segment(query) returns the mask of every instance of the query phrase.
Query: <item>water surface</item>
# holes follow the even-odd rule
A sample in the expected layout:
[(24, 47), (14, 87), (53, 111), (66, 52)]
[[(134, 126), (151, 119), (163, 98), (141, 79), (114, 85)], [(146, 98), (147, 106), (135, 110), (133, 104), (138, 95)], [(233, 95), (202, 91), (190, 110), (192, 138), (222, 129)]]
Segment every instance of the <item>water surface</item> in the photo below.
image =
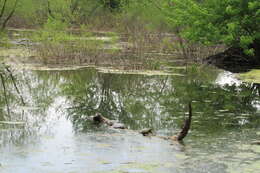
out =
[[(183, 75), (150, 75), (101, 73), (93, 68), (86, 68), (77, 70), (49, 71), (12, 70), (19, 93), (7, 72), (4, 76), (5, 89), (1, 84), (0, 111), (0, 172), (7, 173), (71, 173), (134, 172), (157, 173), (161, 172), (178, 173), (229, 173), (260, 172), (260, 146), (249, 144), (253, 141), (260, 139), (260, 110), (259, 85), (247, 84), (235, 79), (233, 74), (206, 67), (189, 67), (188, 70), (181, 68), (171, 68), (167, 71)], [(166, 136), (177, 134), (181, 127), (187, 111), (187, 104), (192, 100), (193, 114), (192, 128), (183, 145), (155, 137), (147, 138), (140, 135), (137, 131), (141, 129), (149, 127), (153, 128), (157, 135)], [(129, 130), (119, 130), (111, 129), (105, 126), (96, 126), (87, 118), (98, 112), (108, 118), (117, 120), (125, 124)]]

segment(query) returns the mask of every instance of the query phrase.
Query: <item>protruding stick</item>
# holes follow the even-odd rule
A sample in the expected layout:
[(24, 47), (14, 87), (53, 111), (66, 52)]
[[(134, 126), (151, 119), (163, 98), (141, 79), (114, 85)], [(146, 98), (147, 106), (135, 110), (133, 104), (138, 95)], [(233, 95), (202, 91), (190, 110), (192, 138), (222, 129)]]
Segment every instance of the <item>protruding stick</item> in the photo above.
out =
[(191, 102), (189, 102), (188, 106), (189, 110), (189, 114), (188, 119), (185, 120), (183, 127), (179, 134), (177, 135), (177, 139), (178, 141), (182, 141), (187, 135), (191, 125), (192, 115), (192, 111)]

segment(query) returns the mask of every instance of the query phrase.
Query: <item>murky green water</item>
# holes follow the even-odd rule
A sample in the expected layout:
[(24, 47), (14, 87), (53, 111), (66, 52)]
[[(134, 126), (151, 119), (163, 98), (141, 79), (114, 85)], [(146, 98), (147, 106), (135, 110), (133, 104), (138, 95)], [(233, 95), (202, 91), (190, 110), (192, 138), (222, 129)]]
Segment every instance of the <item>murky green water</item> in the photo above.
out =
[[(9, 75), (4, 75), (5, 90), (1, 84), (0, 91), (0, 173), (101, 173), (105, 172), (116, 173), (212, 173), (260, 173), (260, 146), (249, 144), (253, 141), (260, 139), (260, 110), (259, 85), (244, 84), (232, 77), (232, 74), (211, 69), (190, 67), (188, 71), (181, 68), (168, 69), (184, 75), (160, 76), (154, 76), (127, 74), (105, 74), (89, 68), (75, 71), (39, 71), (13, 70), (17, 87), (21, 95), (17, 92)], [(174, 135), (180, 130), (189, 101), (192, 101), (193, 115), (192, 129), (182, 145), (154, 137), (150, 138), (143, 137), (135, 131), (147, 127), (153, 128), (157, 134), (163, 136)], [(104, 126), (98, 127), (86, 118), (96, 113), (97, 111), (108, 118), (118, 120), (126, 125), (132, 131), (110, 129)]]

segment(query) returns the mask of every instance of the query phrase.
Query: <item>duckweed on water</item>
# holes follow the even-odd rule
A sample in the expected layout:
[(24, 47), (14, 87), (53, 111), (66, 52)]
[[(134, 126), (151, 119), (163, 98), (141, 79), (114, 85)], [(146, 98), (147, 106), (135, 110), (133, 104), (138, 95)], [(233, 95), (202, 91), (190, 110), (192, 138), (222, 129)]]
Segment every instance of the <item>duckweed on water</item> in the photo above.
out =
[(97, 68), (97, 70), (101, 73), (118, 74), (128, 74), (143, 75), (154, 76), (158, 75), (162, 76), (163, 75), (180, 76), (184, 76), (183, 74), (177, 73), (170, 73), (162, 71), (156, 70), (123, 70), (119, 69), (105, 68)]
[(158, 171), (155, 171), (161, 167), (170, 167), (174, 166), (170, 163), (160, 164), (162, 163), (142, 163), (132, 162), (121, 166), (117, 169), (109, 171), (94, 172), (97, 173), (155, 173)]
[(0, 57), (17, 57), (15, 58), (20, 57), (27, 57), (32, 56), (32, 52), (25, 48), (12, 48), (8, 49), (0, 49)]
[(247, 164), (248, 163), (243, 163), (238, 167), (240, 168), (234, 169), (228, 169), (228, 172), (231, 173), (245, 173), (245, 172), (249, 173), (260, 172), (260, 161), (255, 161), (255, 162)]
[(24, 125), (25, 123), (26, 122), (21, 122), (7, 121), (0, 121), (0, 124), (4, 124), (13, 125)]

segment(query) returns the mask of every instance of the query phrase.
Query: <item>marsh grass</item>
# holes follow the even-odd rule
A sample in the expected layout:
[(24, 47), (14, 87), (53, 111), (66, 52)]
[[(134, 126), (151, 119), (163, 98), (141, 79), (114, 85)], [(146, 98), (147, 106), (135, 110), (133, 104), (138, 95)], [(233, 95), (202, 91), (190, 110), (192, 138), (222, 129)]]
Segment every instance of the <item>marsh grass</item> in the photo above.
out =
[(32, 38), (34, 42), (38, 42), (40, 44), (35, 45), (34, 48), (37, 51), (39, 58), (38, 60), (45, 64), (79, 64), (83, 63), (94, 64), (100, 63), (98, 62), (108, 58), (107, 54), (108, 55), (112, 55), (118, 51), (114, 48), (115, 49), (106, 50), (105, 44), (111, 44), (116, 41), (116, 36), (112, 37), (95, 37), (92, 33), (88, 32), (84, 32), (74, 33), (71, 31), (67, 31), (66, 28), (67, 28), (66, 24), (53, 21), (49, 21), (46, 25), (44, 29), (39, 31), (33, 34)]
[(211, 56), (224, 51), (227, 48), (223, 45), (205, 46), (205, 45), (194, 43), (193, 43), (188, 42), (183, 45), (184, 44), (179, 44), (179, 50), (180, 54), (182, 54), (185, 59), (189, 61), (195, 62), (202, 63), (204, 58)]
[(59, 21), (48, 20), (43, 29), (37, 31), (32, 34), (31, 39), (40, 44), (34, 44), (33, 49), (36, 50), (39, 63), (56, 65), (81, 65), (114, 66), (126, 69), (143, 70), (141, 69), (160, 70), (160, 61), (165, 61), (173, 59), (183, 59), (187, 61), (193, 61), (200, 62), (202, 58), (215, 54), (222, 50), (224, 46), (214, 46), (210, 47), (192, 43), (186, 41), (174, 34), (168, 33), (158, 30), (156, 31), (147, 29), (143, 25), (137, 24), (135, 26), (126, 28), (124, 34), (117, 34), (123, 31), (113, 32), (106, 31), (102, 32), (89, 32), (89, 26), (85, 25), (81, 25), (77, 30), (73, 29), (68, 29), (68, 25)]
[[(31, 4), (31, 6), (26, 4), (18, 9), (17, 14), (9, 21), (9, 26), (17, 27), (42, 28), (32, 34), (32, 41), (36, 43), (32, 47), (37, 53), (37, 58), (34, 59), (40, 63), (66, 65), (66, 64), (109, 65), (123, 66), (123, 68), (144, 69), (159, 69), (161, 64), (157, 61), (162, 61), (174, 59), (183, 59), (187, 62), (192, 61), (200, 62), (203, 58), (217, 53), (223, 50), (223, 46), (205, 46), (183, 40), (178, 35), (177, 28), (168, 21), (168, 16), (161, 12), (164, 6), (160, 1), (152, 3), (148, 3), (144, 1), (134, 1), (130, 3), (127, 1), (119, 1), (122, 3), (117, 10), (113, 10), (101, 2), (97, 1), (89, 2), (82, 1), (74, 11), (71, 8), (72, 2), (68, 1), (50, 2), (51, 15), (43, 8), (44, 1), (41, 5)], [(27, 10), (31, 7), (33, 10)]]
[(10, 40), (7, 33), (4, 31), (0, 31), (0, 49), (1, 47), (8, 48), (11, 46), (10, 41)]
[(38, 58), (38, 62), (45, 64), (57, 64), (61, 65), (74, 64), (100, 65), (111, 66), (119, 66), (122, 68), (140, 69), (147, 68), (154, 68), (153, 63), (149, 61), (153, 58), (149, 55), (144, 56), (144, 52), (154, 49), (153, 47), (155, 39), (152, 37), (144, 37), (141, 35), (137, 37), (135, 36), (127, 37), (119, 35), (114, 32), (90, 32), (86, 31), (85, 26), (82, 26), (81, 30), (75, 31), (66, 30), (66, 26), (63, 24), (56, 24), (48, 23), (45, 29), (35, 32), (32, 36), (32, 41), (40, 43), (34, 45), (34, 49), (36, 50)]
[(223, 50), (223, 46), (206, 47), (206, 46), (191, 44), (186, 44), (185, 47), (179, 43), (175, 36), (171, 35), (153, 34), (153, 33), (133, 35), (126, 35), (120, 36), (110, 33), (106, 36), (99, 36), (88, 34), (88, 36), (82, 35), (83, 34), (74, 35), (70, 33), (57, 33), (49, 35), (44, 32), (43, 36), (49, 39), (39, 39), (40, 44), (35, 45), (35, 49), (39, 57), (39, 61), (45, 64), (83, 64), (94, 65), (117, 66), (128, 69), (160, 69), (160, 61), (166, 61), (172, 59), (184, 59), (188, 61), (193, 61), (200, 62), (203, 58)]

